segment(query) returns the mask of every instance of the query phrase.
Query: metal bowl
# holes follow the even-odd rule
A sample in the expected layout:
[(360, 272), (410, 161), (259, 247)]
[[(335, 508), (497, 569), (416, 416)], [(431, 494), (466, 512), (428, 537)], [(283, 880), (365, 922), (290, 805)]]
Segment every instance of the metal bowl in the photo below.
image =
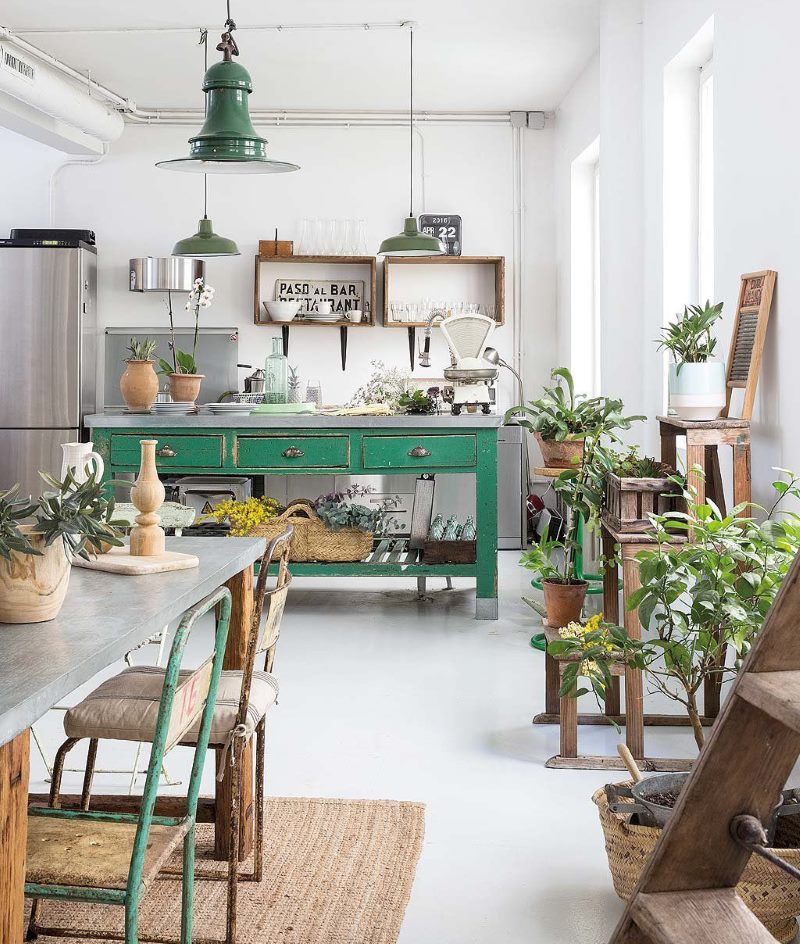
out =
[(499, 373), (498, 368), (457, 368), (451, 367), (443, 369), (444, 378), (448, 380), (473, 381), (489, 380), (496, 379)]

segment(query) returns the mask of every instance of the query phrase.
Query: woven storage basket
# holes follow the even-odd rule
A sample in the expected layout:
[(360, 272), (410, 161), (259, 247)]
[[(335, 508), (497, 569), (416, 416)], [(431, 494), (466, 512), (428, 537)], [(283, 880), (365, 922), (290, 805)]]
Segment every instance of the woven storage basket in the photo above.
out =
[[(794, 939), (797, 929), (796, 915), (800, 914), (800, 881), (795, 880), (770, 863), (756, 856), (751, 857), (736, 890), (741, 898), (778, 941), (787, 944)], [(598, 809), (603, 830), (608, 861), (616, 893), (625, 901), (630, 897), (643, 868), (654, 848), (661, 832), (661, 828), (630, 825), (625, 817), (610, 810), (604, 788), (593, 793), (592, 799)], [(800, 867), (800, 849), (775, 849), (776, 853), (796, 867)], [(697, 855), (703, 856), (702, 842), (698, 841)]]
[(354, 528), (333, 530), (325, 526), (318, 516), (311, 501), (302, 498), (290, 503), (283, 513), (268, 523), (260, 526), (254, 531), (254, 535), (271, 539), (282, 533), (288, 523), (294, 528), (288, 559), (293, 562), (357, 562), (367, 557), (372, 550), (374, 534)]

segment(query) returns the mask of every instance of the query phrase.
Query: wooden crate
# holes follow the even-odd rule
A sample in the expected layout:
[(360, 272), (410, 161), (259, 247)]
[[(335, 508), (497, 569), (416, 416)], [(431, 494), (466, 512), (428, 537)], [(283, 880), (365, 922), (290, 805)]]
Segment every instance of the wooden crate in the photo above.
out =
[(667, 478), (622, 478), (613, 473), (606, 473), (605, 516), (613, 530), (625, 533), (637, 533), (646, 531), (652, 527), (647, 514), (661, 515), (669, 511), (686, 511), (679, 485)]
[(451, 564), (473, 563), (476, 561), (476, 541), (461, 540), (449, 541), (434, 541), (426, 540), (423, 544), (423, 562), (427, 564)]

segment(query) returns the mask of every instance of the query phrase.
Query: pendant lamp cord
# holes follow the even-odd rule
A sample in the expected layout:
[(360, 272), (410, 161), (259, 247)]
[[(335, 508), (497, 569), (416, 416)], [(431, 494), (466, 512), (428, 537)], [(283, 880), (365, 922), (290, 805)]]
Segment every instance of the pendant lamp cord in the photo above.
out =
[(414, 63), (413, 26), (409, 27), (410, 41), (410, 106), (409, 117), (410, 175), (410, 204), (409, 217), (414, 216), (414, 183), (413, 150), (413, 130), (414, 108)]
[[(204, 28), (200, 28), (200, 38), (199, 43), (203, 46), (204, 58), (204, 76), (208, 69), (208, 30)], [(203, 218), (207, 219), (207, 174), (203, 173), (204, 189), (204, 211)], [(208, 104), (208, 97), (204, 95), (204, 114), (207, 114)]]

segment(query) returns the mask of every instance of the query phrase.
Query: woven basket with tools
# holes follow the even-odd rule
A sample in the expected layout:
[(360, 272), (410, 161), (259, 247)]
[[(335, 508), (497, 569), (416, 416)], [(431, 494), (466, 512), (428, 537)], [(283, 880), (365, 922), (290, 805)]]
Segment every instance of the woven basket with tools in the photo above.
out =
[[(736, 891), (747, 905), (778, 941), (787, 944), (794, 939), (797, 929), (796, 915), (800, 914), (800, 883), (763, 858), (751, 856)], [(660, 827), (632, 825), (625, 816), (610, 809), (605, 789), (598, 789), (591, 798), (597, 807), (605, 838), (606, 851), (615, 891), (624, 901), (630, 897), (644, 867), (657, 842), (661, 832)], [(778, 855), (796, 867), (800, 867), (800, 848), (780, 848), (774, 850)], [(702, 842), (698, 841), (698, 855), (703, 855)]]
[(373, 533), (354, 528), (330, 529), (320, 519), (314, 507), (314, 503), (307, 499), (299, 499), (291, 502), (283, 513), (254, 531), (254, 535), (271, 539), (282, 533), (287, 524), (291, 524), (294, 530), (290, 548), (289, 560), (293, 562), (359, 562), (369, 555), (373, 546)]

